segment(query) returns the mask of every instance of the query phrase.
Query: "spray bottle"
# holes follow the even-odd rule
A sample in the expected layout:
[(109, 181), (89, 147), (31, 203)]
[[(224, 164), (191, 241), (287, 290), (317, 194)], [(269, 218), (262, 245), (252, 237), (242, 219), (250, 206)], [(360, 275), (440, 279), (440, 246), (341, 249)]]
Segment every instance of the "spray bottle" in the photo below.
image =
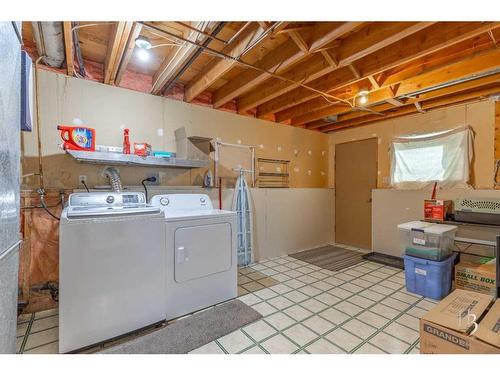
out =
[(130, 149), (129, 134), (129, 130), (130, 129), (126, 128), (124, 130), (123, 148), (123, 154), (130, 154)]

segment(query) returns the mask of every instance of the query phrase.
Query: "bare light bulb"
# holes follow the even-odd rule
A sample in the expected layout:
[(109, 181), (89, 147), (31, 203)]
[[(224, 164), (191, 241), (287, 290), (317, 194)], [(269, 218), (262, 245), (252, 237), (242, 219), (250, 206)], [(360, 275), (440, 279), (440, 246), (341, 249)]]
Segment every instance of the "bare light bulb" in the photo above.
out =
[(363, 95), (359, 97), (359, 103), (364, 105), (365, 104), (368, 102), (368, 99), (367, 95)]
[(142, 61), (148, 61), (150, 56), (148, 50), (143, 48), (139, 48), (137, 51), (137, 57)]

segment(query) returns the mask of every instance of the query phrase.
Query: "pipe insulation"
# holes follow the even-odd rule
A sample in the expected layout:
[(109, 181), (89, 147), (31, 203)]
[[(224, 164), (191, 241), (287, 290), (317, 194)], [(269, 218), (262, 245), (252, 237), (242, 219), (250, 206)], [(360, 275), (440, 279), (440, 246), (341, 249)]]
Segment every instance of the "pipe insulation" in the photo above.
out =
[(65, 51), (64, 46), (62, 22), (32, 22), (33, 35), (35, 40), (37, 51), (39, 56), (43, 56), (43, 63), (52, 67), (61, 68), (65, 60)]
[(119, 173), (117, 169), (113, 167), (108, 167), (104, 170), (103, 175), (108, 178), (113, 191), (118, 192), (124, 191), (123, 190), (123, 188)]

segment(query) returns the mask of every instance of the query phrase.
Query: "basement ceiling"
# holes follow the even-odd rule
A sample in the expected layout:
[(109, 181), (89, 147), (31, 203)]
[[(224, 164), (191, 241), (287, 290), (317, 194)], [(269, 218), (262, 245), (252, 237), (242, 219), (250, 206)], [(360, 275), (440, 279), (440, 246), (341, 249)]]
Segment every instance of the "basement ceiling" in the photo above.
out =
[[(321, 132), (330, 132), (448, 105), (473, 100), (500, 92), (500, 22), (179, 22), (62, 22), (64, 31), (65, 62), (58, 68), (40, 67), (62, 72), (68, 75), (173, 98)], [(24, 22), (23, 37), (25, 48), (33, 58), (38, 58), (38, 49), (33, 36), (33, 22)], [(135, 40), (140, 36), (146, 37), (152, 44), (147, 62), (139, 58)], [(80, 75), (78, 53), (85, 73)]]

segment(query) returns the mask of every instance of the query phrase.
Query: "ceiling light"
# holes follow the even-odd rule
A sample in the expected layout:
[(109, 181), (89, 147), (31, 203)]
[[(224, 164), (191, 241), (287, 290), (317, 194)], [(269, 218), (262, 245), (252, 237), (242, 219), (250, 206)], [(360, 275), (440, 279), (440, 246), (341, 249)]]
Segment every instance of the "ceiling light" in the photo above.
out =
[(136, 53), (137, 53), (137, 57), (142, 61), (146, 61), (149, 60), (150, 54), (148, 50), (143, 48), (139, 48)]
[(358, 103), (361, 105), (365, 105), (368, 101), (368, 97), (369, 91), (366, 89), (360, 89), (357, 95), (358, 97)]
[(135, 44), (138, 48), (143, 49), (149, 49), (153, 46), (152, 45), (150, 41), (147, 37), (143, 36), (138, 36), (135, 40)]

